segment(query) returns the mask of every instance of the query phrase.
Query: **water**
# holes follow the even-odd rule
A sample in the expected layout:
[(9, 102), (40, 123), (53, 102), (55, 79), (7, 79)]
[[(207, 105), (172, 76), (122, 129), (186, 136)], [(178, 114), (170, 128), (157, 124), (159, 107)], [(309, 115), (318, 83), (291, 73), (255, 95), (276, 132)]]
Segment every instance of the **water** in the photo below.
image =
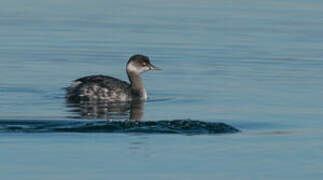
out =
[(323, 71), (323, 48), (322, 44), (323, 18), (322, 3), (317, 1), (222, 1), (165, 1), (161, 2), (139, 1), (85, 1), (81, 0), (59, 1), (2, 1), (0, 8), (0, 118), (1, 124), (20, 123), (23, 127), (31, 123), (52, 123), (56, 124), (76, 122), (103, 123), (108, 119), (121, 120), (129, 118), (130, 112), (111, 114), (107, 117), (84, 117), (77, 108), (65, 102), (63, 88), (69, 85), (73, 79), (92, 74), (106, 74), (126, 80), (125, 64), (130, 55), (140, 53), (150, 56), (152, 63), (163, 68), (163, 72), (149, 72), (143, 75), (145, 86), (151, 99), (144, 104), (143, 114), (140, 123), (191, 119), (204, 123), (224, 123), (240, 130), (239, 134), (203, 135), (141, 133), (69, 132), (1, 131), (0, 165), (1, 179), (162, 179), (323, 179), (322, 163), (323, 143), (322, 119)]

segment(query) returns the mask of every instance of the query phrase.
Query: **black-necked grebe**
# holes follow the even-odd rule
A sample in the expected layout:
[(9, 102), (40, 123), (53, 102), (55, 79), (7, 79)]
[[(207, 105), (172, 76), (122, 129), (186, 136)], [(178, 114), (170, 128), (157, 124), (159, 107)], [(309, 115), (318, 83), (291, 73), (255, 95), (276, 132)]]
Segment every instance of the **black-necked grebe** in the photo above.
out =
[(126, 67), (126, 71), (130, 82), (130, 84), (126, 82), (109, 76), (99, 75), (88, 76), (75, 80), (72, 85), (66, 88), (66, 98), (73, 101), (88, 100), (103, 100), (111, 102), (121, 101), (142, 100), (147, 100), (147, 94), (145, 89), (143, 85), (142, 78), (140, 77), (141, 73), (151, 70), (161, 70), (160, 68), (155, 66), (151, 64), (149, 58), (143, 55), (132, 55), (129, 60)]

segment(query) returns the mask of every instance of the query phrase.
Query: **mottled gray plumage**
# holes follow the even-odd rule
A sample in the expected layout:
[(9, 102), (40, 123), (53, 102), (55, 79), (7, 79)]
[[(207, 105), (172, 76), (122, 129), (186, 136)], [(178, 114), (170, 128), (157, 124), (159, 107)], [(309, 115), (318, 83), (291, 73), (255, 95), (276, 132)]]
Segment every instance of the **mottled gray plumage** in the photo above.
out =
[(129, 58), (126, 68), (130, 84), (126, 82), (109, 76), (99, 75), (88, 76), (75, 80), (70, 86), (66, 88), (66, 99), (74, 101), (82, 101), (103, 100), (112, 102), (121, 101), (130, 101), (136, 99), (146, 100), (147, 96), (146, 92), (143, 86), (142, 80), (140, 76), (141, 73), (151, 70), (160, 70), (160, 68), (152, 65), (149, 60), (148, 56), (139, 55), (135, 55)]
[(75, 80), (73, 84), (66, 89), (67, 91), (66, 97), (71, 100), (100, 100), (119, 101), (123, 101), (130, 100), (131, 95), (131, 91), (130, 84), (128, 83), (109, 76), (99, 75), (89, 76), (85, 77)]

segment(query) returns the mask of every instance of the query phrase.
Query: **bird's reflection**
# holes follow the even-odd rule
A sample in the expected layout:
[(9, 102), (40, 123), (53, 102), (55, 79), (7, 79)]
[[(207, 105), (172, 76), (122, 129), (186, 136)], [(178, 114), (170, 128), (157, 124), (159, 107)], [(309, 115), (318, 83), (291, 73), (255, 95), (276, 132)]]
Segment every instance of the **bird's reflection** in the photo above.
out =
[(144, 112), (143, 114), (144, 107), (144, 103), (145, 102), (137, 100), (139, 101), (123, 102), (118, 102), (96, 101), (67, 101), (68, 112), (73, 112), (77, 114), (76, 116), (73, 116), (73, 118), (88, 119), (96, 119), (119, 120), (123, 119), (132, 120), (136, 120), (138, 121), (142, 119)]

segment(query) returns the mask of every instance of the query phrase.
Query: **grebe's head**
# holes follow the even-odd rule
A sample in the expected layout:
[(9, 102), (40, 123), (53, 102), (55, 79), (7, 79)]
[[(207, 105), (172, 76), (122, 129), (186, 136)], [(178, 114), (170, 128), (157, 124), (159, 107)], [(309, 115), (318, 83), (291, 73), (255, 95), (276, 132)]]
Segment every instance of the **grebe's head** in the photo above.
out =
[(142, 55), (134, 55), (132, 56), (131, 56), (127, 64), (127, 70), (128, 74), (130, 72), (140, 74), (147, 71), (154, 70), (161, 70), (161, 68), (155, 66), (150, 63), (149, 57)]

